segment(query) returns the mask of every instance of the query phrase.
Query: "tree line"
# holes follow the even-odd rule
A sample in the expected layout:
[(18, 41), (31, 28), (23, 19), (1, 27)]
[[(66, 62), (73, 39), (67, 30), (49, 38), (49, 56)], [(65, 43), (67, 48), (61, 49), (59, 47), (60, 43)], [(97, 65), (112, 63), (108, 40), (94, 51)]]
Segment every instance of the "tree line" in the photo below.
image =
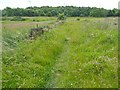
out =
[(29, 17), (38, 16), (49, 16), (49, 17), (53, 16), (57, 16), (61, 13), (65, 13), (63, 14), (69, 17), (86, 17), (90, 16), (95, 17), (108, 17), (115, 16), (119, 16), (119, 11), (118, 9), (108, 10), (103, 8), (89, 7), (82, 7), (68, 6), (64, 6), (52, 7), (48, 6), (44, 6), (42, 7), (28, 7), (24, 9), (25, 8), (14, 8), (6, 7), (6, 8), (2, 10), (2, 16), (31, 16)]

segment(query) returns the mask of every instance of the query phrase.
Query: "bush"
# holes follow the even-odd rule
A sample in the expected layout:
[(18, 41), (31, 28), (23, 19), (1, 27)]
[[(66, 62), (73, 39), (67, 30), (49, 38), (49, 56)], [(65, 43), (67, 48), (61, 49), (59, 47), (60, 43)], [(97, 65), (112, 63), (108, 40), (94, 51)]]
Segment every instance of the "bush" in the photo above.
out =
[(77, 18), (77, 21), (80, 21), (80, 18)]
[(2, 21), (9, 20), (11, 19), (9, 18), (5, 16), (6, 17), (2, 17)]
[(66, 15), (65, 17), (64, 13), (58, 15), (58, 20), (65, 20), (66, 19)]
[(25, 21), (25, 19), (19, 16), (16, 16), (12, 18), (11, 21)]
[(35, 21), (35, 19), (31, 20), (34, 21)]

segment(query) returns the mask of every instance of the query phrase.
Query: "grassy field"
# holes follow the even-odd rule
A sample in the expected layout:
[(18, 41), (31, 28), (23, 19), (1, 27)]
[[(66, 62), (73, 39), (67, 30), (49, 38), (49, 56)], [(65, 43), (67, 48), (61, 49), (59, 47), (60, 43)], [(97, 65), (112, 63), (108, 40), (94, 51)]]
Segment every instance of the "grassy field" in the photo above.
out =
[(44, 19), (44, 17), (37, 17), (40, 21), (32, 21), (33, 18), (28, 18), (28, 20), (23, 22), (24, 21), (3, 21), (3, 61), (2, 67), (3, 71), (2, 74), (3, 80), (2, 85), (3, 83), (3, 88), (38, 88), (43, 87), (48, 88), (58, 88), (56, 87), (63, 88), (118, 88), (118, 76), (117, 72), (118, 64), (118, 31), (117, 18), (90, 18), (82, 17), (78, 22), (77, 18), (67, 18), (64, 24), (59, 25), (55, 28), (53, 28), (48, 32), (45, 33), (34, 40), (30, 40), (28, 37), (31, 28), (38, 24), (40, 26), (45, 25), (54, 26), (56, 22), (56, 18), (50, 18)]

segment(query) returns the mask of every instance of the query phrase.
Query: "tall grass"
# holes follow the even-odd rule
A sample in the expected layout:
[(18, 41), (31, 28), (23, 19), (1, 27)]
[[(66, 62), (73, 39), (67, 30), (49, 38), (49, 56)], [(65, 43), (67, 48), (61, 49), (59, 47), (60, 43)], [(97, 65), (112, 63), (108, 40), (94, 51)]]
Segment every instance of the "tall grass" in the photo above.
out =
[[(35, 40), (31, 41), (22, 42), (18, 44), (19, 48), (15, 50), (13, 51), (15, 52), (9, 52), (3, 53), (3, 88), (8, 87), (6, 88), (15, 87), (20, 87), (24, 88), (29, 87), (31, 88), (36, 87), (36, 88), (43, 87), (49, 87), (78, 88), (117, 88), (118, 86), (117, 65), (118, 64), (117, 57), (118, 41), (117, 36), (118, 38), (118, 33), (116, 29), (117, 25), (110, 28), (109, 27), (111, 24), (104, 23), (104, 19), (86, 18), (82, 18), (82, 20), (78, 21), (74, 18), (68, 18), (68, 20), (61, 26), (59, 26), (51, 31), (44, 34)], [(99, 24), (99, 20), (101, 20), (101, 24)], [(10, 32), (8, 36), (12, 36), (10, 34)], [(72, 22), (69, 21), (71, 20)], [(102, 28), (100, 27), (103, 26)]]

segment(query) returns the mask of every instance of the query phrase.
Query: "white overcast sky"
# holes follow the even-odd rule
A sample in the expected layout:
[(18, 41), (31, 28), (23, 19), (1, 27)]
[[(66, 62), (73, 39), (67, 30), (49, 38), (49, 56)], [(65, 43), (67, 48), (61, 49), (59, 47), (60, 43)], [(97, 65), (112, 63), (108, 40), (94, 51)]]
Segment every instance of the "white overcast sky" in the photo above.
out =
[(44, 6), (72, 6), (70, 5), (74, 6), (78, 6), (82, 7), (83, 6), (88, 7), (86, 6), (92, 7), (96, 7), (100, 8), (102, 7), (106, 9), (109, 9), (118, 8), (118, 3), (120, 0), (0, 0), (0, 9), (4, 9), (6, 7), (10, 7), (14, 8), (18, 7), (23, 8), (31, 6), (39, 6), (37, 7)]

